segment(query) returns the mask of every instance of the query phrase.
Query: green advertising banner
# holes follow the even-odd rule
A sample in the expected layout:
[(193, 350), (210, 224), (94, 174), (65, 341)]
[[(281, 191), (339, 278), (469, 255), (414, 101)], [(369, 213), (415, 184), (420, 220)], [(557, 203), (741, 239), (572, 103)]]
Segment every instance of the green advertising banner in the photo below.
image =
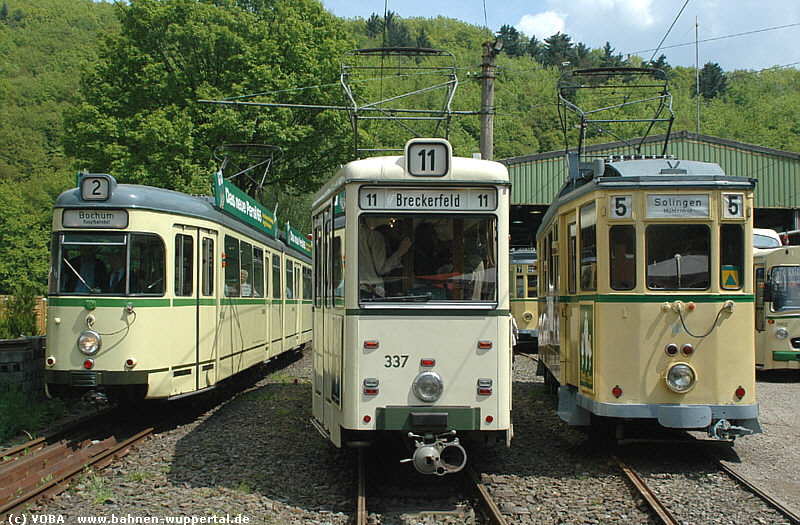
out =
[(300, 232), (292, 228), (288, 222), (286, 224), (286, 236), (288, 245), (304, 253), (310, 257), (311, 255), (311, 241), (307, 239), (307, 237)]
[(221, 170), (214, 175), (215, 204), (221, 210), (265, 232), (273, 237), (277, 236), (274, 215), (223, 177)]

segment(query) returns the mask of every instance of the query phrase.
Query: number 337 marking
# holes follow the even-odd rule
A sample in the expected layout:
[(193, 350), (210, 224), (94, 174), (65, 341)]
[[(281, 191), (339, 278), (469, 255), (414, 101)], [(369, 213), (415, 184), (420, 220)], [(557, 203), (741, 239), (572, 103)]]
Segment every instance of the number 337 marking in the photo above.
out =
[(385, 362), (384, 367), (389, 368), (400, 368), (405, 367), (409, 357), (409, 355), (384, 355)]

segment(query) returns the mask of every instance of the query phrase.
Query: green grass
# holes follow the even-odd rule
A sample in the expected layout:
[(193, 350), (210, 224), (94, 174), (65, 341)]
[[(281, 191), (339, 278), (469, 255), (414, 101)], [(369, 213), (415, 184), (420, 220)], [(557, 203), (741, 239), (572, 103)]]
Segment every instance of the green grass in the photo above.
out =
[(20, 434), (25, 433), (31, 438), (35, 438), (37, 433), (50, 424), (69, 413), (70, 409), (68, 403), (62, 400), (46, 400), (38, 403), (30, 404), (26, 399), (23, 393), (18, 391), (0, 393), (0, 442), (4, 442)]

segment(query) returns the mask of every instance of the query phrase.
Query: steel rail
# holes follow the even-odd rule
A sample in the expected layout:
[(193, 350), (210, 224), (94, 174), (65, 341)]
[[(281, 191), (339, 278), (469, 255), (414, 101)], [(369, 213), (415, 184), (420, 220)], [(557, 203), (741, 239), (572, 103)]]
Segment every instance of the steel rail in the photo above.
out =
[(619, 458), (615, 457), (614, 458), (620, 468), (644, 498), (656, 514), (657, 514), (664, 524), (671, 525), (679, 525), (679, 521), (675, 517), (664, 505), (656, 495), (652, 491), (638, 473), (623, 462)]
[(33, 489), (18, 496), (0, 506), (0, 515), (5, 515), (22, 509), (29, 503), (47, 495), (55, 495), (69, 488), (66, 482), (83, 472), (85, 468), (95, 466), (103, 468), (125, 455), (131, 447), (143, 440), (153, 432), (153, 428), (147, 428), (131, 437), (110, 447), (94, 456), (89, 457), (87, 461), (81, 461), (76, 465), (70, 467), (63, 472), (58, 473)]
[(366, 469), (364, 455), (365, 455), (364, 448), (358, 448), (357, 492), (356, 513), (355, 525), (367, 525), (368, 519), (368, 514), (366, 510), (366, 500), (365, 471)]
[(481, 481), (478, 475), (468, 464), (465, 469), (473, 487), (477, 493), (483, 505), (489, 512), (489, 518), (490, 522), (499, 525), (506, 525), (507, 521), (501, 512), (497, 504), (492, 497), (486, 487)]
[(761, 489), (749, 479), (724, 463), (706, 448), (705, 452), (713, 461), (713, 462), (735, 480), (743, 485), (748, 489), (789, 520), (792, 525), (800, 525), (800, 516), (791, 510), (783, 503), (775, 498), (770, 494)]

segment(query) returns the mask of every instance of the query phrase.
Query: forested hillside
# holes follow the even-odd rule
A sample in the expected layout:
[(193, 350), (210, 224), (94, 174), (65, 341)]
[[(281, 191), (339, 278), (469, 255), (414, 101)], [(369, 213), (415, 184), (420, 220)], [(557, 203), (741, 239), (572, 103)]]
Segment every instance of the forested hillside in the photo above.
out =
[[(452, 110), (477, 112), (480, 108), (481, 43), (494, 38), (488, 30), (443, 17), (428, 19), (373, 15), (365, 19), (341, 20), (326, 11), (318, 0), (138, 0), (114, 4), (84, 0), (0, 0), (0, 187), (0, 293), (13, 293), (15, 286), (29, 284), (44, 292), (52, 203), (59, 192), (73, 185), (78, 169), (111, 173), (120, 181), (155, 185), (191, 192), (210, 192), (210, 175), (217, 166), (213, 148), (224, 143), (259, 143), (280, 146), (285, 154), (273, 171), (274, 191), (266, 198), (271, 208), (278, 199), (278, 219), (306, 229), (310, 196), (340, 163), (352, 158), (352, 131), (346, 115), (341, 111), (267, 107), (235, 108), (199, 102), (226, 98), (286, 104), (342, 105), (342, 94), (338, 83), (341, 56), (349, 49), (388, 46), (433, 47), (451, 52), (457, 61), (459, 84)], [(559, 33), (541, 41), (529, 39), (507, 24), (499, 35), (505, 46), (497, 59), (495, 138), (495, 159), (562, 149), (564, 145), (555, 104), (559, 66), (568, 61), (571, 67), (642, 66), (641, 58), (625, 59), (614, 51), (612, 33), (606, 46), (594, 50)], [(796, 69), (725, 72), (711, 61), (701, 71), (700, 133), (795, 152), (800, 150), (800, 73)], [(671, 66), (663, 54), (654, 64), (669, 73), (676, 120), (673, 130), (696, 130), (695, 69)], [(479, 149), (479, 116), (455, 117), (449, 136), (457, 154), (470, 155)], [(406, 140), (401, 131), (362, 131), (361, 141)]]

